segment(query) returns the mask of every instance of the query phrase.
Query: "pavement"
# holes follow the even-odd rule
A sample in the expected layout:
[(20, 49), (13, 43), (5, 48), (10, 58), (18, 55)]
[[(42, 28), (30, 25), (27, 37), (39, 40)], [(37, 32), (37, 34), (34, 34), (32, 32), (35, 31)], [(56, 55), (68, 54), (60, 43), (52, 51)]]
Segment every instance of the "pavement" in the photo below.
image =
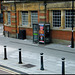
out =
[[(65, 73), (68, 74), (75, 74), (75, 57), (74, 59), (75, 55), (75, 48), (68, 47), (71, 45), (69, 43), (69, 45), (53, 44), (55, 43), (45, 44), (47, 45), (36, 43), (38, 44), (34, 44), (32, 40), (27, 39), (23, 40), (12, 38), (4, 37), (1, 33), (0, 38), (0, 63), (1, 67), (9, 69), (13, 70), (14, 72), (11, 73), (11, 72), (8, 73), (15, 74), (61, 74), (62, 72), (62, 62), (61, 58), (64, 57), (65, 57)], [(40, 61), (41, 63), (40, 58), (40, 53), (45, 53), (43, 54), (44, 70), (40, 70), (41, 66)], [(22, 64), (19, 64), (19, 48), (21, 48), (22, 58)], [(6, 45), (7, 56), (7, 60), (4, 60), (4, 46)], [(0, 69), (1, 71), (1, 68)]]
[[(75, 53), (75, 48), (71, 48), (66, 45), (56, 44), (50, 44), (44, 45), (38, 44), (34, 44), (32, 40), (26, 40), (28, 39), (22, 40), (12, 38), (8, 38), (8, 37), (1, 36), (0, 39), (0, 65), (3, 65), (11, 68), (22, 72), (28, 74), (59, 74), (63, 73), (60, 71), (62, 71), (61, 66), (62, 68), (62, 62), (61, 57), (62, 59), (62, 53), (64, 58), (65, 57), (66, 57), (66, 61), (69, 61), (64, 64), (66, 64), (65, 66), (67, 70), (66, 71), (67, 74), (75, 74), (75, 61), (73, 57), (74, 57)], [(46, 69), (42, 71), (42, 70), (39, 69), (41, 68), (40, 61), (40, 53), (44, 52), (42, 53), (44, 53), (44, 69)], [(23, 49), (21, 50), (22, 54), (22, 64), (19, 64), (19, 48)], [(8, 46), (6, 47), (7, 51), (7, 58), (9, 59), (5, 60), (4, 59), (4, 45)], [(69, 55), (73, 55), (71, 57), (67, 56)]]

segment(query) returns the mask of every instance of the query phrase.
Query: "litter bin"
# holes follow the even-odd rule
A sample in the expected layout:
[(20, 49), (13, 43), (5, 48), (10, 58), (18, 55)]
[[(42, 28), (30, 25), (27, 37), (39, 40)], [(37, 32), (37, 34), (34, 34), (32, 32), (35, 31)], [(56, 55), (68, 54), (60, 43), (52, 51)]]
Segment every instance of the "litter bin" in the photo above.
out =
[(19, 30), (18, 39), (26, 39), (26, 30)]

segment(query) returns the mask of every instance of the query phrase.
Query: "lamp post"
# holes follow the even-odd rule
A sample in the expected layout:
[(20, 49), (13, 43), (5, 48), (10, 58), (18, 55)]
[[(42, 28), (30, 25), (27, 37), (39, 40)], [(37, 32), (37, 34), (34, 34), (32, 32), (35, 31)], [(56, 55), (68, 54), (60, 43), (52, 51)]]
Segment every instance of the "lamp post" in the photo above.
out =
[(71, 44), (71, 48), (74, 48), (74, 41), (73, 34), (73, 30), (74, 18), (74, 0), (72, 0), (72, 33)]
[(46, 22), (46, 7), (47, 3), (46, 5), (46, 0), (44, 0), (45, 12), (45, 24)]

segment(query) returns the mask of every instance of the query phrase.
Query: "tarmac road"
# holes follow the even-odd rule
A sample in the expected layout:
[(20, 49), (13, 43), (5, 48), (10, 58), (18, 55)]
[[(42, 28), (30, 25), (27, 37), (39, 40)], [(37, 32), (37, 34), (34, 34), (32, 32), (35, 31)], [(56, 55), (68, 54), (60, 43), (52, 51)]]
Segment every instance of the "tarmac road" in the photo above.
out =
[(24, 73), (11, 68), (1, 65), (0, 66), (0, 74), (15, 74), (13, 75), (18, 74), (23, 74), (28, 75)]

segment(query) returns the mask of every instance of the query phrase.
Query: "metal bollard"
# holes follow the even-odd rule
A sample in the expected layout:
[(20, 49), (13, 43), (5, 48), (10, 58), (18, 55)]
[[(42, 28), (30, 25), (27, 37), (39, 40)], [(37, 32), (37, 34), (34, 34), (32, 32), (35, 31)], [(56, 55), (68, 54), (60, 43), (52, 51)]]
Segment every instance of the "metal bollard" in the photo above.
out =
[(62, 75), (65, 75), (65, 58), (62, 58)]
[(4, 60), (7, 60), (7, 55), (6, 50), (6, 46), (4, 46)]
[(19, 50), (19, 64), (22, 64), (21, 53), (21, 47)]
[(43, 61), (43, 53), (40, 53), (41, 57), (41, 66), (40, 70), (44, 70)]

